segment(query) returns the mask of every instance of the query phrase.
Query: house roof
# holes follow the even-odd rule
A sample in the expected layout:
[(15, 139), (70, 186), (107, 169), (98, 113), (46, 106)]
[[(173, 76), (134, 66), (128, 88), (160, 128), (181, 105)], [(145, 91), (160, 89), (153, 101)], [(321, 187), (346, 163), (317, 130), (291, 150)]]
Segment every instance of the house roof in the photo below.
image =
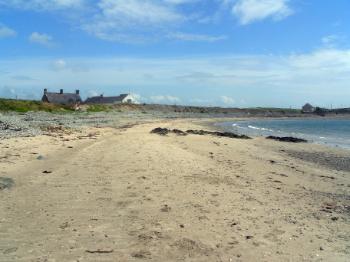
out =
[(128, 95), (129, 94), (122, 94), (118, 96), (103, 97), (105, 96), (98, 96), (87, 98), (88, 99), (84, 102), (86, 103), (103, 104), (110, 104), (118, 102), (122, 102)]
[(70, 104), (83, 101), (81, 100), (80, 94), (70, 93), (66, 93), (60, 94), (62, 93), (58, 93), (46, 92), (48, 93), (44, 94), (43, 99), (46, 98), (46, 99), (49, 103), (62, 104)]

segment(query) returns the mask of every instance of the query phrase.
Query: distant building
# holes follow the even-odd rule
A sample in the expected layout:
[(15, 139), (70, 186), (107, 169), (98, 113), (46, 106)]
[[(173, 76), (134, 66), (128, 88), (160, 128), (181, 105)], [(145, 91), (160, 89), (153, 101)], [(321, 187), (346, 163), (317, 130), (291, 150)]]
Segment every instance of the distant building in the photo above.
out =
[(130, 103), (137, 103), (137, 102), (132, 95), (128, 94), (122, 94), (118, 96), (114, 96), (104, 97), (103, 95), (87, 98), (85, 102), (87, 104), (111, 104)]
[(316, 108), (311, 105), (312, 104), (306, 103), (302, 108), (302, 112), (305, 113), (314, 113), (316, 109)]
[(43, 102), (56, 104), (69, 105), (79, 105), (82, 101), (78, 90), (77, 89), (75, 93), (64, 93), (62, 88), (59, 93), (48, 92), (47, 89), (44, 89), (44, 93), (42, 99)]

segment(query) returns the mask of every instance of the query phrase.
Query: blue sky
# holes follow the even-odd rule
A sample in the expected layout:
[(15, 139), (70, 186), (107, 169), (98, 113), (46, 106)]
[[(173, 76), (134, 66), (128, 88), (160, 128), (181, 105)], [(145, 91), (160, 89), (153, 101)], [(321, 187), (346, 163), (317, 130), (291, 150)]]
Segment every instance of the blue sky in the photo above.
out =
[(84, 97), (100, 94), (112, 95), (131, 91), (141, 102), (159, 103), (248, 107), (253, 106), (299, 107), (306, 102), (322, 106), (350, 106), (350, 0), (326, 0), (0, 0), (0, 96), (39, 99), (44, 88), (54, 91), (62, 88), (69, 92), (79, 88)]

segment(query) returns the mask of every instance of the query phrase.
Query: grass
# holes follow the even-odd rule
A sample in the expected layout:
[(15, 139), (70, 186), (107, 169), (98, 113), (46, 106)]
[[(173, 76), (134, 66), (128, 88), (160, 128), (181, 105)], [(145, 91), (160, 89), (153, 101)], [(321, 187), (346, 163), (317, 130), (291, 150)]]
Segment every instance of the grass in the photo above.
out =
[(67, 106), (59, 105), (44, 103), (40, 101), (22, 100), (4, 99), (0, 99), (0, 111), (6, 111), (4, 112), (13, 111), (23, 113), (31, 111), (36, 111), (57, 112), (66, 112), (73, 111), (73, 109)]
[(94, 104), (96, 105), (89, 105), (87, 109), (87, 112), (106, 112), (112, 110), (111, 106), (98, 104)]

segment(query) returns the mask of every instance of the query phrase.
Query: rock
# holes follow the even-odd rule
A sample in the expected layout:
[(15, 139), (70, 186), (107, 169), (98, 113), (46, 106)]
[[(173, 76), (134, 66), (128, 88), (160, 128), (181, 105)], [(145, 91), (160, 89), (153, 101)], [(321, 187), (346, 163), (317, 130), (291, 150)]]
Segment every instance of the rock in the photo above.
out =
[(49, 174), (53, 172), (51, 171), (46, 170), (41, 173), (45, 174)]
[(45, 159), (45, 157), (41, 155), (40, 154), (37, 158), (37, 160), (41, 160)]
[(156, 134), (162, 135), (164, 136), (170, 133), (173, 133), (177, 135), (185, 136), (189, 134), (198, 135), (210, 135), (220, 137), (236, 138), (241, 139), (251, 139), (251, 138), (245, 135), (239, 135), (234, 133), (228, 132), (216, 132), (201, 130), (188, 130), (185, 132), (181, 130), (177, 129), (175, 129), (171, 130), (166, 128), (161, 128), (159, 127), (152, 130), (151, 133)]
[(182, 136), (186, 136), (187, 134), (187, 133), (181, 130), (177, 129), (173, 129), (172, 132), (178, 135)]
[(273, 136), (269, 136), (265, 138), (267, 139), (274, 140), (283, 142), (298, 143), (305, 143), (309, 142), (307, 140), (293, 137), (283, 137)]
[(220, 132), (216, 131), (212, 132), (213, 131), (197, 130), (188, 130), (185, 132), (189, 134), (202, 135), (209, 135), (221, 137), (235, 138), (244, 139), (251, 139), (251, 138), (245, 135), (239, 135), (234, 133), (228, 132)]
[(165, 136), (166, 135), (170, 132), (170, 130), (166, 128), (161, 128), (159, 127), (154, 129), (150, 132), (152, 133), (161, 135)]
[(15, 184), (13, 179), (11, 178), (4, 177), (0, 177), (0, 191), (5, 189), (9, 189), (13, 187), (14, 185)]

